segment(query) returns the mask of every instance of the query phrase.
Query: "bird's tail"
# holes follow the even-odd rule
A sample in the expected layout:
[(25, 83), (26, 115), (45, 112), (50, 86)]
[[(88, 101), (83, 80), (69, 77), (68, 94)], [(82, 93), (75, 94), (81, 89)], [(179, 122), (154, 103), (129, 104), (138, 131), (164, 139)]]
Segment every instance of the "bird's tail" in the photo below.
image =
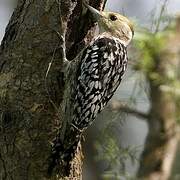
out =
[(69, 130), (69, 131), (65, 133), (65, 138), (62, 143), (62, 141), (59, 134), (52, 143), (51, 154), (48, 160), (49, 164), (48, 169), (48, 176), (51, 176), (54, 170), (56, 169), (56, 170), (60, 169), (64, 171), (62, 173), (65, 175), (69, 175), (70, 170), (71, 166), (71, 162), (75, 156), (78, 145), (79, 142), (81, 137), (81, 133), (76, 130)]

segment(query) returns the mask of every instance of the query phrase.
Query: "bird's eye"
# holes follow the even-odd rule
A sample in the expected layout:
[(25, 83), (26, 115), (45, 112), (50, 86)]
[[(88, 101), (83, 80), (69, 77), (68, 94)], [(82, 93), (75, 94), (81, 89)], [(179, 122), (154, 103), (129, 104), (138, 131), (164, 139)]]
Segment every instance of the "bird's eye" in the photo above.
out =
[(116, 16), (112, 14), (111, 16), (110, 14), (110, 18), (112, 21), (116, 21), (117, 20), (117, 16)]

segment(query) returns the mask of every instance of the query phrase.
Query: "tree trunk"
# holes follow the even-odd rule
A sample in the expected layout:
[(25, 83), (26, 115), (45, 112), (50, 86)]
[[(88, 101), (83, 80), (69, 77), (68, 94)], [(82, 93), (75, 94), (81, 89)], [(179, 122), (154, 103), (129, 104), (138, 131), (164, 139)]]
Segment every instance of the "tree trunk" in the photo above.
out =
[[(71, 61), (90, 40), (94, 34), (93, 22), (89, 21), (90, 18), (88, 13), (82, 14), (82, 0), (72, 0), (61, 1), (61, 7), (58, 0), (19, 0), (17, 7), (14, 12), (7, 27), (0, 49), (0, 179), (5, 180), (35, 180), (48, 179), (46, 172), (48, 164), (48, 159), (50, 152), (50, 143), (57, 133), (59, 128), (64, 120), (59, 105), (64, 106), (63, 102), (64, 86), (66, 82), (64, 82), (62, 51), (62, 38), (60, 38), (63, 32), (61, 30), (63, 29), (66, 35), (66, 46), (67, 58)], [(80, 149), (76, 156), (71, 170), (68, 179), (82, 179), (82, 157)], [(91, 0), (90, 4), (96, 8), (101, 9), (103, 5), (104, 0)], [(65, 177), (59, 177), (57, 173), (49, 179), (65, 179)]]
[[(147, 137), (144, 151), (140, 162), (140, 166), (138, 174), (140, 178), (151, 180), (166, 180), (170, 178), (171, 173), (171, 169), (176, 152), (178, 141), (178, 137), (176, 119), (177, 118), (176, 114), (178, 111), (176, 103), (176, 99), (172, 93), (165, 90), (162, 86), (157, 84), (149, 78), (150, 86), (150, 91), (151, 109), (149, 113), (150, 118), (148, 121), (149, 128), (149, 132)], [(180, 58), (179, 54), (180, 50), (179, 44), (180, 40), (179, 32), (180, 26), (180, 20), (177, 18), (177, 28), (175, 33), (167, 39), (167, 45), (165, 49), (159, 54), (154, 62), (157, 62), (155, 71), (162, 77), (168, 81), (169, 76), (168, 72), (173, 72), (176, 76), (179, 70), (178, 68), (180, 63)], [(174, 90), (172, 86), (173, 92)]]

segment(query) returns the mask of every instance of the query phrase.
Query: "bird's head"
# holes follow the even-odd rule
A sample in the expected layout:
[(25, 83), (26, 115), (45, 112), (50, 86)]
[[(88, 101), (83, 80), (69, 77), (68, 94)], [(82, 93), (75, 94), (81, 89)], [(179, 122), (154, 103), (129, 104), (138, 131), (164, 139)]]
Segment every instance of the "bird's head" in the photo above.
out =
[(121, 15), (117, 13), (112, 12), (108, 12), (104, 11), (101, 12), (90, 6), (86, 4), (85, 5), (90, 11), (93, 15), (93, 16), (98, 23), (100, 33), (104, 33), (105, 32), (117, 38), (119, 38), (122, 43), (126, 46), (129, 44), (133, 37), (134, 33), (133, 26), (130, 20), (124, 16)]

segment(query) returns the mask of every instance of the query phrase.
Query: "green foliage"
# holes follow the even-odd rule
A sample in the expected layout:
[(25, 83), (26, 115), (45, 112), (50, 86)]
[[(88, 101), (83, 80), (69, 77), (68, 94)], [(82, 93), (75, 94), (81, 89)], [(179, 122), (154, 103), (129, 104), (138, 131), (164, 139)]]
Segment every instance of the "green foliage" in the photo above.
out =
[(99, 132), (100, 134), (98, 138), (95, 143), (95, 147), (97, 151), (97, 154), (96, 159), (99, 163), (101, 161), (105, 162), (106, 166), (106, 170), (104, 172), (102, 176), (102, 179), (106, 180), (112, 179), (117, 180), (125, 178), (126, 179), (130, 179), (130, 177), (128, 173), (127, 175), (126, 168), (126, 161), (130, 159), (133, 164), (137, 161), (136, 155), (138, 151), (138, 149), (134, 147), (122, 147), (119, 142), (119, 138), (116, 133), (116, 130), (114, 126), (115, 120), (112, 120), (106, 127), (103, 131)]
[[(159, 87), (161, 91), (165, 92), (170, 94), (176, 103), (177, 109), (180, 108), (180, 82), (179, 67), (177, 67), (173, 62), (175, 61), (172, 59), (178, 59), (179, 55), (178, 54), (174, 54), (167, 48), (169, 44), (169, 37), (171, 37), (175, 35), (175, 26), (174, 22), (170, 27), (160, 32), (154, 33), (149, 32), (151, 31), (145, 30), (140, 30), (135, 37), (134, 44), (135, 49), (138, 53), (137, 62), (135, 66), (134, 66), (137, 71), (143, 72), (148, 81), (149, 82), (155, 86)], [(177, 110), (177, 119), (179, 123), (180, 121), (180, 112), (179, 114)]]
[(166, 72), (161, 71), (163, 63), (168, 63), (166, 62), (167, 56), (170, 60), (172, 56), (173, 58), (173, 54), (168, 54), (165, 49), (166, 49), (169, 43), (168, 41), (170, 36), (174, 36), (174, 25), (172, 22), (172, 26), (160, 32), (155, 33), (151, 33), (150, 31), (141, 29), (137, 32), (135, 37), (134, 40), (134, 46), (138, 54), (137, 61), (136, 65), (134, 66), (135, 70), (139, 70), (139, 71), (143, 72), (148, 79), (154, 81), (155, 85), (168, 84), (172, 84), (172, 82), (176, 84), (177, 84), (177, 80), (179, 79), (179, 70), (172, 66), (170, 62), (166, 65)]
[(135, 36), (134, 43), (136, 49), (138, 50), (139, 54), (138, 59), (139, 59), (137, 64), (135, 68), (138, 70), (140, 70), (145, 73), (145, 74), (148, 78), (153, 79), (159, 81), (161, 81), (161, 79), (157, 73), (156, 72), (156, 67), (157, 69), (160, 54), (166, 43), (165, 37), (166, 35), (165, 33), (161, 32), (154, 34), (148, 31), (140, 31), (142, 32), (137, 32), (137, 35)]

